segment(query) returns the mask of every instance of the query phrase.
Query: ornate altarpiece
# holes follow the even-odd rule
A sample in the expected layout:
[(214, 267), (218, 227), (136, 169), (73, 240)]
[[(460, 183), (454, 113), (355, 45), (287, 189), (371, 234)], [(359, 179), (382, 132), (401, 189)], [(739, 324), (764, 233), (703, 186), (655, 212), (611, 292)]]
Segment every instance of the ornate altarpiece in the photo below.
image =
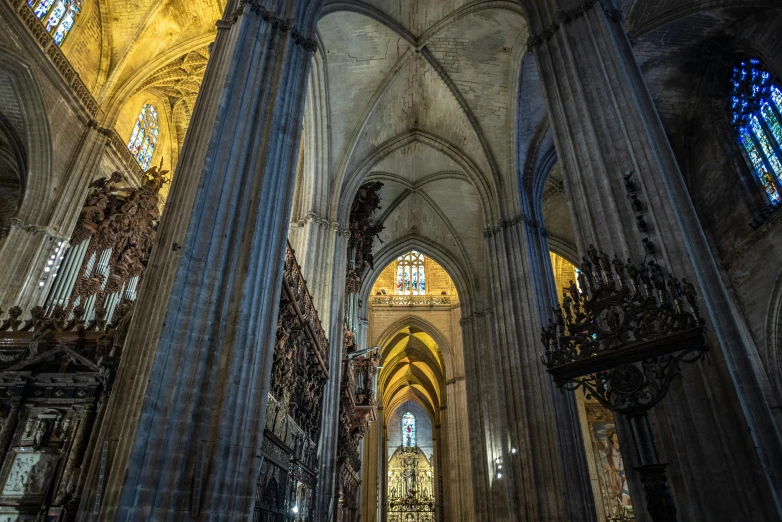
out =
[(114, 323), (107, 325), (102, 314), (90, 321), (83, 320), (83, 308), (74, 309), (73, 319), (67, 320), (61, 308), (48, 317), (41, 306), (33, 309), (29, 320), (21, 320), (22, 310), (17, 307), (10, 310), (9, 317), (0, 324), (0, 457), (0, 520), (7, 522), (69, 521), (74, 519), (84, 485), (83, 478), (90, 461), (97, 453), (105, 452), (107, 448), (95, 448), (94, 436), (98, 431), (111, 390), (131, 315), (131, 305), (123, 303), (116, 310)]
[(389, 461), (388, 468), (388, 522), (434, 522), (436, 514), (436, 497), (434, 487), (434, 468), (424, 453), (420, 448), (413, 446), (401, 446), (394, 453)]

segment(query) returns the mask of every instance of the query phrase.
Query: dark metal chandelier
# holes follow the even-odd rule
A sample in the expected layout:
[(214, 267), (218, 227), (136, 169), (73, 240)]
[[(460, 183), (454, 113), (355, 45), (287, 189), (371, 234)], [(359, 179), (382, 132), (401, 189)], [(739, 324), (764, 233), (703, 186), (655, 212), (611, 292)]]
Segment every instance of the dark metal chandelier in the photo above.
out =
[(639, 466), (635, 468), (643, 484), (648, 511), (654, 521), (676, 521), (676, 508), (667, 485), (666, 464), (660, 461), (646, 413), (665, 396), (673, 379), (681, 374), (681, 363), (691, 363), (703, 358), (708, 349), (705, 337), (705, 322), (701, 315), (694, 286), (685, 278), (678, 279), (654, 260), (637, 264), (628, 259), (624, 262), (616, 255), (612, 258), (590, 245), (577, 276), (578, 283), (571, 281), (563, 297), (563, 304), (554, 309), (554, 318), (542, 331), (541, 340), (545, 348), (542, 360), (558, 387), (572, 391), (583, 388), (587, 398), (593, 398), (612, 411), (626, 416), (630, 422), (632, 440)]

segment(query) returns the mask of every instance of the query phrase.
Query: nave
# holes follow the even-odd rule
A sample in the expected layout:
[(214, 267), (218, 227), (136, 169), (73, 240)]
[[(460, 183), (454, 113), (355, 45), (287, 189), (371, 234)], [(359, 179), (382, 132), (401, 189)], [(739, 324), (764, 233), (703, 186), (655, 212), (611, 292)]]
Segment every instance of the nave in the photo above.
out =
[(506, 0), (0, 0), (0, 481), (0, 522), (167, 521), (340, 522), (693, 521), (782, 519), (779, 349), (782, 344), (782, 248), (775, 235), (782, 217), (782, 9), (776, 1)]

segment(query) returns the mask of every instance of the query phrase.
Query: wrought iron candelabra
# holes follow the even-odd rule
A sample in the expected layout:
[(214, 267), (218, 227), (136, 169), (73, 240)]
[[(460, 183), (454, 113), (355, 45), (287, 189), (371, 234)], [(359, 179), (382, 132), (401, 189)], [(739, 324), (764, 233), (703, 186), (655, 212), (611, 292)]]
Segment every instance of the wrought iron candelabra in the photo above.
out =
[(559, 388), (574, 391), (582, 387), (588, 398), (594, 398), (607, 408), (628, 418), (635, 455), (640, 465), (635, 468), (643, 485), (648, 512), (655, 521), (676, 521), (676, 508), (667, 483), (666, 464), (661, 462), (646, 413), (665, 396), (673, 379), (681, 374), (681, 363), (693, 363), (704, 357), (708, 349), (705, 337), (705, 321), (701, 316), (695, 288), (686, 278), (677, 278), (653, 260), (637, 264), (628, 259), (624, 262), (616, 255), (612, 258), (590, 245), (577, 277), (578, 283), (571, 281), (564, 294), (562, 305), (553, 309), (555, 319), (542, 329), (541, 339), (546, 351), (541, 359)]

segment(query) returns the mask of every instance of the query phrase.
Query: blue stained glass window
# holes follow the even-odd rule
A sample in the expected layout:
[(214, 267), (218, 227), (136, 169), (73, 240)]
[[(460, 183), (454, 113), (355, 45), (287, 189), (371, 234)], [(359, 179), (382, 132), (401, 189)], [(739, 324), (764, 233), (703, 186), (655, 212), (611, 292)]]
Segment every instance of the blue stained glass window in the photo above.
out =
[(35, 16), (44, 23), (46, 31), (50, 33), (54, 40), (55, 44), (60, 45), (64, 39), (73, 27), (77, 16), (80, 12), (80, 0), (37, 0), (28, 0), (28, 6), (32, 9)]
[(729, 84), (731, 91), (729, 106), (732, 124), (736, 132), (738, 141), (745, 153), (749, 164), (766, 193), (772, 205), (778, 205), (782, 202), (779, 189), (782, 182), (782, 127), (782, 93), (768, 71), (758, 59), (753, 58), (739, 62), (735, 67)]
[(402, 436), (403, 446), (416, 447), (416, 425), (415, 416), (410, 412), (406, 412), (402, 418)]
[(780, 204), (780, 197), (764, 163), (763, 162), (755, 144), (745, 127), (739, 130), (740, 141), (746, 152), (759, 179), (773, 205)]
[(46, 30), (50, 32), (56, 28), (66, 11), (65, 1), (59, 0), (51, 11), (46, 24)]
[[(43, 19), (49, 11), (54, 1), (55, 0), (41, 0), (35, 8), (34, 6), (34, 14), (38, 19), (43, 20)], [(33, 5), (29, 6), (33, 8)]]
[(150, 104), (145, 104), (142, 108), (138, 116), (134, 129), (128, 142), (128, 148), (139, 164), (146, 171), (149, 167), (157, 144), (159, 133), (158, 116), (154, 106)]

